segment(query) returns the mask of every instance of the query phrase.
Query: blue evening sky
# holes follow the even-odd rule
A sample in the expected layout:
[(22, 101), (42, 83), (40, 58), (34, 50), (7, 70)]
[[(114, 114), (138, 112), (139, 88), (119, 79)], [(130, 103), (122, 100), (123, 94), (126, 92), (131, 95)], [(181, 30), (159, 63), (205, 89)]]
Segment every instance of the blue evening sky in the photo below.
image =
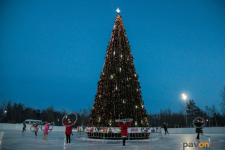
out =
[(184, 102), (181, 97), (181, 93), (187, 93), (188, 100), (193, 99), (199, 107), (203, 109), (207, 106), (215, 105), (218, 111), (220, 111), (219, 103), (221, 102), (220, 91), (225, 85), (225, 1), (221, 0), (150, 0), (146, 1), (128, 0), (49, 0), (0, 0), (0, 100), (11, 100), (17, 103), (22, 103), (29, 107), (44, 109), (53, 104), (58, 111), (65, 107), (68, 111), (92, 107), (97, 89), (97, 84), (103, 67), (106, 51), (117, 13), (115, 8), (119, 7), (133, 55), (135, 67), (139, 77), (143, 99), (147, 112), (157, 112), (161, 109), (171, 108), (172, 112), (179, 112), (184, 106)]

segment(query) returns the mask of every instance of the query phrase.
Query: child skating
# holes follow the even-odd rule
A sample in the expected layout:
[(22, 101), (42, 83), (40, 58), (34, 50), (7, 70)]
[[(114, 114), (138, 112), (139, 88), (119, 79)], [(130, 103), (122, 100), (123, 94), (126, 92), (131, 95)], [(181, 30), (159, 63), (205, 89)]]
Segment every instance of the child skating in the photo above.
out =
[(37, 134), (39, 127), (38, 129), (38, 125), (35, 121), (35, 124), (34, 122), (32, 126), (34, 129), (35, 135), (37, 138)]
[(46, 122), (45, 125), (44, 131), (44, 135), (43, 140), (47, 141), (48, 130), (52, 130), (53, 129), (49, 129), (49, 127), (50, 123), (48, 122)]

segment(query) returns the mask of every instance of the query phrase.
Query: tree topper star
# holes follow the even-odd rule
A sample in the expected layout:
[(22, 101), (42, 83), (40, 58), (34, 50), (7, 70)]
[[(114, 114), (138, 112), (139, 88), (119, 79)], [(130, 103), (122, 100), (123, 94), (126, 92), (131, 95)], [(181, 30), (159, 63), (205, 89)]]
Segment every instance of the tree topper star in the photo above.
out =
[(116, 11), (118, 12), (116, 13), (120, 13), (120, 9), (118, 7)]

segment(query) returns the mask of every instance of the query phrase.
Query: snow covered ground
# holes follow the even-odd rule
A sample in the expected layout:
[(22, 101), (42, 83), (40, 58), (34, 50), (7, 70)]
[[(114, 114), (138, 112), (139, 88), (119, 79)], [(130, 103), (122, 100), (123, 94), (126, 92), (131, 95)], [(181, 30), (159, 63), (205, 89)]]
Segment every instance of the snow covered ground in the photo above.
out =
[(35, 137), (35, 134), (29, 130), (24, 132), (18, 131), (7, 130), (3, 131), (3, 129), (0, 133), (0, 149), (5, 150), (15, 150), (19, 149), (24, 150), (28, 149), (31, 150), (74, 150), (117, 150), (121, 149), (138, 150), (180, 150), (187, 149), (192, 150), (204, 149), (211, 150), (218, 149), (222, 150), (225, 149), (225, 134), (209, 134), (201, 135), (200, 138), (202, 143), (208, 142), (210, 147), (202, 148), (198, 147), (200, 146), (195, 147), (196, 144), (200, 144), (196, 140), (196, 134), (175, 134), (163, 135), (161, 139), (158, 134), (151, 134), (150, 137), (152, 138), (145, 140), (131, 140), (126, 142), (126, 146), (125, 149), (122, 145), (122, 140), (112, 140), (90, 139), (86, 138), (86, 134), (84, 133), (74, 132), (71, 138), (71, 144), (69, 145), (66, 144), (66, 137), (64, 132), (58, 132), (52, 131), (48, 136), (46, 141), (42, 140), (43, 136), (43, 132), (39, 131), (37, 137)]

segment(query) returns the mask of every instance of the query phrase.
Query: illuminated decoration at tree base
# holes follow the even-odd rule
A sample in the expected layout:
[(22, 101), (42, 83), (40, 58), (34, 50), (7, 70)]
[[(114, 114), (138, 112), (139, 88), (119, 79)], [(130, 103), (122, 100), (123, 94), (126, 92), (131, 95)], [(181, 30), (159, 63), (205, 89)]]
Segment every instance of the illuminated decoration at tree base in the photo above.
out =
[[(113, 29), (106, 53), (105, 60), (102, 72), (100, 74), (100, 80), (98, 81), (97, 90), (95, 97), (88, 124), (89, 127), (103, 128), (104, 127), (116, 127), (117, 125), (114, 121), (124, 122), (122, 121), (128, 122), (133, 121), (130, 127), (149, 127), (146, 110), (142, 98), (141, 92), (141, 88), (140, 84), (138, 80), (139, 77), (137, 73), (134, 65), (133, 58), (130, 47), (129, 42), (125, 30), (121, 15), (118, 13), (114, 23)], [(130, 120), (126, 120), (126, 118), (131, 118)]]
[(133, 121), (133, 119), (131, 118), (127, 118), (129, 119), (116, 119), (115, 122), (126, 122), (127, 123)]
[[(111, 138), (115, 139), (117, 138), (121, 138), (121, 128), (119, 127), (90, 127), (78, 126), (77, 128), (77, 132), (87, 132), (88, 137), (91, 138)], [(148, 139), (151, 132), (152, 133), (157, 133), (161, 134), (161, 127), (128, 127), (128, 136), (132, 139), (140, 139), (140, 138), (144, 139)]]

